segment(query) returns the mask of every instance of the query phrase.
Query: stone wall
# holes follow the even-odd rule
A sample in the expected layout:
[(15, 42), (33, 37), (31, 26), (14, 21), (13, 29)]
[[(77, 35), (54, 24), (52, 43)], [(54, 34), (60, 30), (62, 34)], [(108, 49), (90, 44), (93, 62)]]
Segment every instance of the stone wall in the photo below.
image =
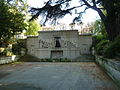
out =
[(79, 46), (80, 54), (90, 54), (91, 52), (90, 53), (90, 48), (92, 44), (92, 36), (90, 35), (79, 35), (79, 40), (78, 41), (79, 45), (78, 43)]
[(113, 80), (120, 88), (120, 61), (110, 60), (112, 59), (106, 59), (101, 56), (96, 56), (96, 61), (105, 71)]
[(38, 37), (36, 36), (30, 36), (28, 37), (27, 38), (27, 43), (26, 41), (27, 49), (27, 54), (33, 55), (34, 56), (36, 52), (35, 51), (38, 47)]
[[(80, 56), (80, 55), (85, 54), (90, 54), (90, 48), (92, 44), (92, 36), (90, 35), (79, 35), (79, 34), (78, 30), (58, 30), (54, 31), (41, 31), (40, 30), (39, 35), (37, 38), (36, 36), (30, 37), (27, 38), (27, 44), (28, 54), (29, 54), (36, 57), (41, 59), (50, 58), (56, 58), (54, 57), (62, 58), (66, 58), (74, 60)], [(60, 47), (56, 47), (56, 42), (59, 41), (60, 45)]]
[(14, 55), (13, 56), (1, 57), (0, 60), (0, 64), (5, 64), (13, 62), (18, 60), (20, 58), (18, 56)]

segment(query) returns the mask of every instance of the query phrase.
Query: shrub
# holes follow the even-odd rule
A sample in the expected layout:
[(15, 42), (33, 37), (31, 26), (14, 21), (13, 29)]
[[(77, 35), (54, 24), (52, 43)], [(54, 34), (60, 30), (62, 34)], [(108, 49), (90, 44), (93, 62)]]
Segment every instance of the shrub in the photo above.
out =
[(0, 48), (0, 53), (2, 53), (5, 49), (6, 48)]
[(21, 52), (22, 50), (26, 51), (26, 47), (25, 42), (24, 40), (18, 40), (16, 44), (13, 44), (12, 48), (12, 52), (17, 55), (21, 55), (22, 53)]
[(100, 42), (103, 40), (106, 40), (105, 36), (101, 35), (96, 35), (98, 36), (93, 36), (93, 45), (92, 46), (94, 47)]
[(7, 48), (3, 48), (5, 49), (1, 51), (3, 52), (0, 52), (0, 56), (12, 56), (13, 54), (11, 50), (12, 49)]
[(61, 62), (71, 62), (71, 60), (67, 58), (63, 58), (65, 59), (61, 59)]
[(95, 46), (96, 54), (100, 55), (104, 55), (104, 52), (107, 47), (108, 47), (109, 41), (110, 40), (103, 40), (101, 41)]
[(48, 58), (44, 59), (41, 59), (41, 62), (70, 62), (72, 61), (66, 58), (58, 58), (60, 59), (56, 58), (52, 59), (53, 58)]
[(116, 41), (111, 42), (109, 46), (107, 46), (109, 47), (105, 49), (104, 57), (109, 58), (113, 58), (119, 56), (120, 58), (120, 36), (119, 36), (114, 40)]

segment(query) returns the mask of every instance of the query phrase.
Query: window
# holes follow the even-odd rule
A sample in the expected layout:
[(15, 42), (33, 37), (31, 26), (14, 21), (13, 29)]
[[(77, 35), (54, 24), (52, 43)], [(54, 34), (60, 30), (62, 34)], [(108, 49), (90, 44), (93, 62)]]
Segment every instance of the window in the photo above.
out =
[(60, 37), (54, 37), (55, 39), (55, 46), (56, 48), (60, 48), (61, 46), (60, 41)]

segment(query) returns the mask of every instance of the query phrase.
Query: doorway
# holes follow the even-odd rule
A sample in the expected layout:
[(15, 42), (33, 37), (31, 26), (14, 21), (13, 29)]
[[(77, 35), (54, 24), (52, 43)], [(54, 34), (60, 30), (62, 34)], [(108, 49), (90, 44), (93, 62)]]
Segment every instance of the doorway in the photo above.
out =
[(63, 51), (61, 50), (57, 51), (51, 51), (51, 58), (54, 59), (58, 59), (63, 58)]

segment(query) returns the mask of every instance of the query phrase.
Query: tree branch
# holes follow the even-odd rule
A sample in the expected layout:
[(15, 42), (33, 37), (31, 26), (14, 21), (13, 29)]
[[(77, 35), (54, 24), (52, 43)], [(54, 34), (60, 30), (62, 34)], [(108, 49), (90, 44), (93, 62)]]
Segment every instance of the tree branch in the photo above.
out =
[(92, 0), (94, 8), (95, 6), (96, 8), (96, 4), (95, 0)]
[(93, 6), (90, 5), (86, 0), (82, 0), (85, 4), (86, 6), (96, 11), (97, 11), (100, 16), (102, 20), (103, 21), (104, 21), (106, 17), (100, 9), (96, 7), (96, 3), (95, 0), (92, 0), (93, 4)]
[(86, 0), (82, 0), (85, 4), (87, 7), (91, 8), (92, 7)]
[(105, 8), (99, 8), (97, 9), (105, 10)]
[(85, 10), (79, 13), (76, 13), (80, 15), (78, 16), (73, 19), (73, 23), (75, 23), (77, 20), (77, 22), (81, 22), (81, 18), (83, 13), (85, 13), (86, 10), (90, 8), (88, 7), (87, 7), (84, 9)]

